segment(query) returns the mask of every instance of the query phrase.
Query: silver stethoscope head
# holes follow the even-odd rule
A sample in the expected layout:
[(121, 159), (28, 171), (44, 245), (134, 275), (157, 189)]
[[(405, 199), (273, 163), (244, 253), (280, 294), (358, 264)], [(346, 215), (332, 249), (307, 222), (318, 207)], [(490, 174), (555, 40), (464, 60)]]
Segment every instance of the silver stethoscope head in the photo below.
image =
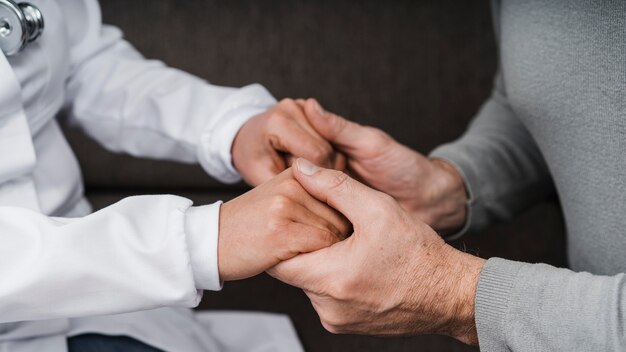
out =
[(0, 48), (6, 57), (15, 55), (24, 49), (30, 43), (36, 40), (42, 34), (44, 27), (44, 19), (39, 9), (34, 5), (27, 3), (20, 3), (18, 4), (11, 0), (0, 0)]

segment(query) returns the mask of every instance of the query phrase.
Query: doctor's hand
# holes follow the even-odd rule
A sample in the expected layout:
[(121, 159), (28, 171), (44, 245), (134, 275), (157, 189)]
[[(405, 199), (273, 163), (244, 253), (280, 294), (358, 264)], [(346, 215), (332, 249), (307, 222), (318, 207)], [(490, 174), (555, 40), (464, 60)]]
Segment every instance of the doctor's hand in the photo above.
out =
[(478, 279), (484, 260), (459, 251), (448, 245), (429, 227), (404, 211), (392, 197), (371, 189), (338, 171), (319, 168), (299, 158), (294, 176), (309, 193), (340, 211), (350, 220), (354, 228), (352, 236), (327, 248), (297, 256), (272, 268), (269, 273), (280, 280), (303, 289), (310, 299), (326, 329), (334, 333), (351, 333), (377, 335), (410, 335), (432, 333), (449, 335), (467, 343), (478, 343), (474, 321), (474, 298)]
[(221, 206), (219, 226), (218, 251), (218, 266), (221, 280), (226, 281), (242, 279), (256, 275), (279, 263), (296, 255), (317, 250), (328, 246), (344, 238), (351, 229), (351, 225), (344, 217), (328, 206), (309, 195), (292, 176), (292, 170), (288, 169), (270, 181)]
[(449, 233), (459, 230), (465, 224), (467, 197), (462, 177), (454, 167), (442, 160), (432, 160), (399, 143), (379, 129), (363, 126), (326, 111), (313, 98), (305, 102), (305, 112), (310, 123), (320, 135), (333, 144), (336, 149), (348, 157), (348, 170), (350, 174), (370, 186), (394, 197), (404, 209), (440, 232)]
[(300, 100), (285, 99), (265, 112), (254, 117), (244, 124), (234, 139), (231, 153), (233, 164), (248, 184), (255, 186), (267, 181), (287, 168), (296, 157), (304, 157), (326, 167), (343, 169), (345, 162), (345, 158), (335, 152), (331, 145), (311, 127), (303, 111), (304, 101)]

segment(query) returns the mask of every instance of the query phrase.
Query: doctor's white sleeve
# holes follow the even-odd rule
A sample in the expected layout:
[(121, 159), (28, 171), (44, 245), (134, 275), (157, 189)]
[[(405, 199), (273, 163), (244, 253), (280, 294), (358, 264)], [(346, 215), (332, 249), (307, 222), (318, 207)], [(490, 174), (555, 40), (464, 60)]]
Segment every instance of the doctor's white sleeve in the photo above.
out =
[(74, 1), (70, 5), (63, 5), (72, 47), (71, 59), (72, 71), (68, 84), (69, 119), (108, 149), (117, 152), (125, 152), (135, 156), (194, 163), (199, 162), (206, 172), (222, 182), (230, 183), (240, 181), (240, 176), (231, 163), (231, 146), (238, 130), (248, 119), (266, 110), (277, 102), (262, 85), (255, 84), (240, 88), (231, 88), (212, 85), (201, 79), (153, 60), (147, 60), (122, 37), (122, 33), (117, 28), (102, 25), (99, 4), (94, 0)]
[(20, 207), (0, 207), (0, 278), (0, 323), (21, 321), (88, 316), (138, 311), (167, 306), (193, 307), (199, 303), (203, 289), (220, 289), (219, 274), (211, 269), (217, 268), (217, 239), (217, 227), (220, 203), (201, 207), (191, 207), (191, 200), (174, 196), (142, 196), (127, 198), (102, 210), (81, 218), (54, 218)]

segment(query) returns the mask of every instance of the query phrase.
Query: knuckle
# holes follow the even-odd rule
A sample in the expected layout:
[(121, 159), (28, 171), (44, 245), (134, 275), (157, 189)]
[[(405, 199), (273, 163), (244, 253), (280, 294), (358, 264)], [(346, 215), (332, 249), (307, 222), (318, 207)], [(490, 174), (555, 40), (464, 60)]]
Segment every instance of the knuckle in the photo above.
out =
[(278, 111), (274, 111), (270, 116), (271, 123), (276, 124), (283, 124), (288, 122), (289, 118), (285, 113)]
[(280, 100), (279, 105), (288, 106), (290, 106), (295, 105), (295, 101), (291, 98), (282, 98), (284, 99)]
[(393, 142), (392, 138), (385, 132), (380, 129), (368, 126), (364, 127), (365, 133), (365, 138), (371, 141), (370, 146), (373, 149), (378, 149), (383, 148), (387, 146)]
[(331, 160), (333, 153), (333, 148), (328, 145), (319, 145), (312, 151), (312, 155), (313, 161), (315, 161), (319, 163), (324, 163), (327, 161)]
[(378, 206), (367, 210), (369, 216), (380, 219), (389, 219), (391, 214), (396, 214), (399, 207), (395, 199), (391, 196), (387, 194), (383, 193), (377, 193), (377, 203), (380, 205)]
[(299, 183), (295, 179), (291, 178), (289, 178), (282, 182), (281, 187), (281, 191), (284, 197), (292, 196), (294, 197), (299, 195), (302, 191), (302, 189)]
[(291, 205), (291, 200), (287, 197), (281, 194), (273, 195), (270, 204), (270, 212), (275, 215), (278, 215), (279, 217), (287, 212)]
[(390, 138), (388, 134), (382, 130), (374, 127), (368, 126), (363, 127), (365, 130), (367, 135), (374, 140), (379, 142), (389, 140)]
[(338, 171), (332, 171), (332, 174), (329, 180), (329, 186), (331, 190), (342, 192), (343, 191), (349, 191), (349, 176), (346, 174), (342, 172)]

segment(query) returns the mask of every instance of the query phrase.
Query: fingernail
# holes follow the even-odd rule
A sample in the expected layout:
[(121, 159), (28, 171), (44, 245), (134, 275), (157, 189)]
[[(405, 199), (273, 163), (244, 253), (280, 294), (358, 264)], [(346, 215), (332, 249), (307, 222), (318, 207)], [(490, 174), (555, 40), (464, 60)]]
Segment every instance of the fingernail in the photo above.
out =
[(316, 108), (320, 116), (326, 116), (326, 113), (322, 106), (317, 102), (316, 103)]
[(320, 168), (307, 160), (303, 158), (299, 158), (297, 161), (298, 170), (302, 173), (308, 176), (310, 176), (316, 173)]

